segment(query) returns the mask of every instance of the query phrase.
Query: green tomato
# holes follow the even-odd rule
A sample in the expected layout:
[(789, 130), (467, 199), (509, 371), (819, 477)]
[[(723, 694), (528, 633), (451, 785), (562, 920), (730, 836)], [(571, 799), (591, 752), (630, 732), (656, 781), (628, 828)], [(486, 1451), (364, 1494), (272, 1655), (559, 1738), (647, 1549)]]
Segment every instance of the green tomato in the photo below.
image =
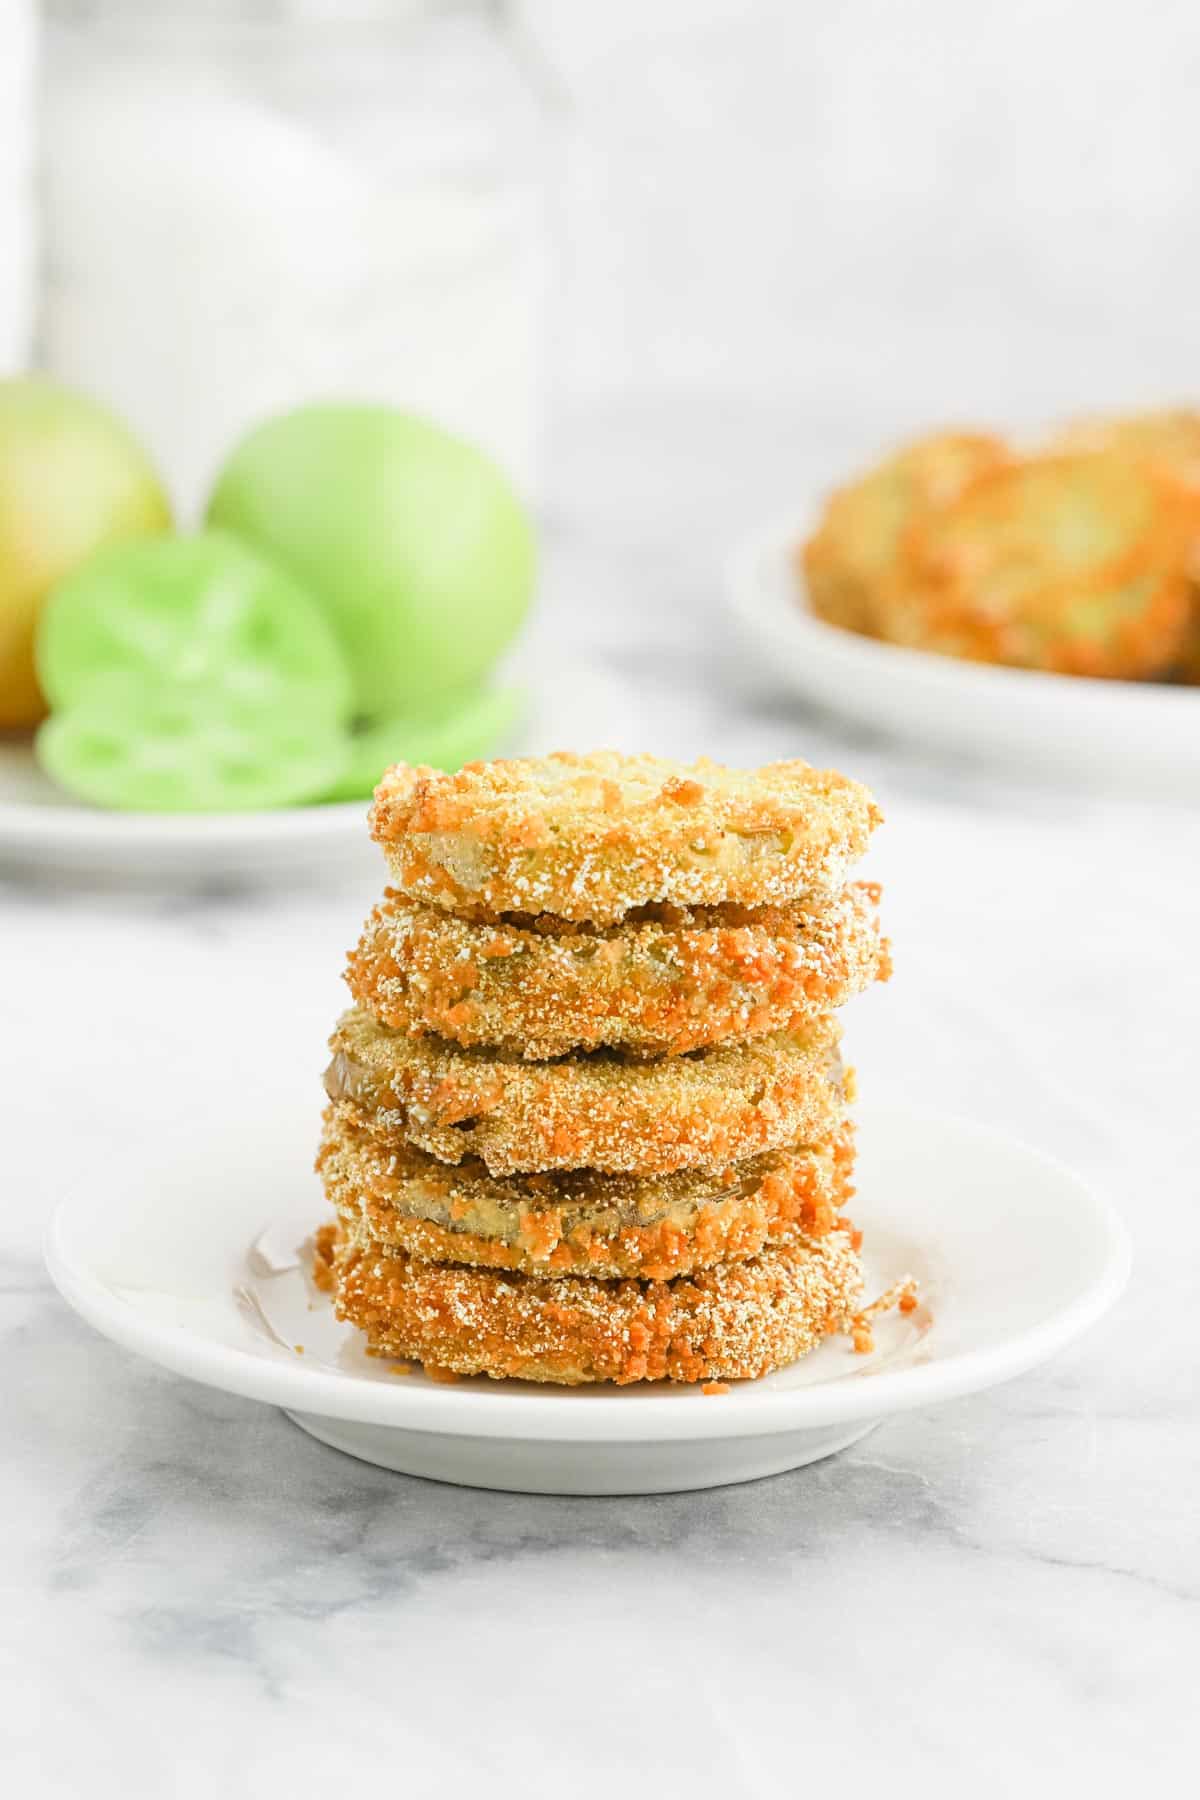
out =
[(169, 501), (146, 455), (122, 424), (92, 400), (42, 378), (0, 381), (0, 729), (29, 727), (47, 710), (35, 672), (34, 635), (41, 607), (53, 586), (105, 543), (166, 531), (170, 525)]
[(122, 810), (181, 813), (265, 810), (296, 804), (322, 795), (339, 778), (348, 758), (348, 737), (326, 711), (307, 716), (290, 704), (271, 708), (225, 693), (160, 685), (152, 689), (117, 679), (99, 687), (75, 707), (50, 717), (38, 731), (34, 750), (44, 770), (72, 794), (95, 805)]
[(237, 533), (274, 556), (323, 603), (352, 667), (359, 711), (370, 718), (400, 713), (477, 684), (517, 632), (529, 608), (534, 578), (534, 542), (530, 522), (498, 469), (482, 453), (424, 421), (382, 406), (316, 404), (279, 417), (254, 430), (233, 453), (220, 474), (208, 508), (209, 522)]
[(525, 710), (525, 695), (518, 689), (506, 689), (459, 696), (440, 713), (399, 715), (382, 721), (350, 736), (350, 758), (340, 779), (325, 797), (330, 800), (350, 800), (370, 797), (385, 770), (397, 761), (428, 765), (453, 773), (465, 763), (496, 754)]
[(105, 548), (54, 590), (43, 612), (37, 639), (37, 667), (44, 690), (54, 709), (70, 708), (113, 680), (191, 688), (232, 695), (246, 705), (289, 702), (306, 713), (321, 711), (338, 720), (348, 716), (351, 702), (350, 681), (337, 641), (320, 610), (290, 577), (234, 537), (210, 530), (191, 538), (148, 539)]

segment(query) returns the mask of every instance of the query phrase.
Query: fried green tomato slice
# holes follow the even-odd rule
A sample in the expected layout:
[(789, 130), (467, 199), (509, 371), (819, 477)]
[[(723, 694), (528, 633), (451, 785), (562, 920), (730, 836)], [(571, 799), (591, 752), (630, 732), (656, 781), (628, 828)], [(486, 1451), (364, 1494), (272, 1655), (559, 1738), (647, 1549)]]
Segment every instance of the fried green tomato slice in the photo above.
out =
[(1051, 448), (1061, 453), (1091, 450), (1112, 450), (1150, 462), (1195, 491), (1200, 492), (1200, 412), (1186, 407), (1076, 420), (1056, 435)]
[(840, 889), (849, 866), (862, 854), (880, 815), (865, 787), (833, 771), (820, 771), (801, 761), (779, 762), (746, 772), (703, 760), (687, 765), (651, 756), (599, 752), (472, 763), (452, 775), (399, 763), (378, 786), (371, 815), (372, 833), (384, 848), (395, 886), (412, 900), (453, 910), (483, 909), (490, 913), (552, 914), (573, 922), (613, 923), (635, 908), (652, 903), (687, 906), (775, 904)]
[[(1058, 449), (1113, 449), (1142, 459), (1200, 499), (1200, 411), (1188, 407), (1076, 420), (1054, 440)], [(1175, 678), (1189, 685), (1200, 685), (1200, 509), (1187, 557), (1191, 605), (1191, 619), (1179, 660), (1171, 672)]]
[(835, 1228), (853, 1193), (853, 1133), (848, 1122), (816, 1144), (787, 1147), (720, 1168), (657, 1175), (611, 1174), (586, 1169), (494, 1177), (477, 1158), (449, 1166), (402, 1142), (385, 1143), (364, 1127), (356, 1107), (345, 1104), (327, 1109), (317, 1164), (328, 1198), (348, 1226), (360, 1223), (375, 1241), (423, 1260), (502, 1268), (545, 1277), (579, 1274), (604, 1279), (623, 1277), (666, 1279), (717, 1263), (756, 1255), (769, 1240), (801, 1230), (813, 1238)]
[(365, 1333), (371, 1353), (424, 1364), (428, 1373), (448, 1372), (572, 1385), (666, 1380), (688, 1383), (756, 1378), (794, 1361), (849, 1324), (861, 1295), (864, 1277), (849, 1232), (840, 1228), (815, 1239), (796, 1234), (745, 1260), (724, 1263), (667, 1281), (637, 1280), (602, 1281), (571, 1276), (544, 1280), (505, 1271), (428, 1262), (379, 1244), (360, 1222), (357, 1226), (323, 1227), (317, 1234), (314, 1274), (319, 1285), (332, 1291), (337, 1315)]
[(613, 1172), (660, 1173), (697, 1166), (723, 1167), (763, 1152), (824, 1137), (841, 1124), (849, 1083), (840, 1066), (837, 1023), (824, 1016), (800, 1034), (784, 1033), (656, 1061), (631, 1061), (611, 1052), (592, 1052), (540, 1063), (388, 1030), (359, 1007), (344, 1013), (333, 1036), (325, 1087), (331, 1101), (358, 1106), (366, 1126), (383, 1138), (415, 1145), (448, 1164), (476, 1156), (492, 1174), (584, 1167)]
[(921, 511), (950, 502), (979, 473), (1002, 465), (1009, 458), (1008, 448), (1000, 438), (979, 432), (940, 431), (907, 444), (860, 478), (839, 489), (829, 498), (817, 530), (801, 548), (798, 561), (813, 612), (830, 623), (873, 636), (878, 630), (876, 595), (879, 584), (891, 569), (903, 534)]
[(977, 479), (951, 504), (913, 523), (892, 577), (880, 591), (881, 634), (898, 644), (1012, 666), (1110, 678), (1143, 679), (1167, 672), (1181, 655), (1191, 615), (1186, 566), (1195, 524), (1195, 505), (1178, 485), (1163, 478), (1150, 465), (1113, 452), (1085, 452), (1009, 464)]
[(890, 973), (890, 951), (877, 920), (878, 888), (851, 883), (826, 901), (760, 908), (643, 909), (614, 927), (577, 926), (548, 915), (487, 921), (412, 905), (393, 891), (374, 909), (348, 962), (347, 981), (354, 998), (385, 1025), (412, 1033), (430, 1032), (468, 1046), (488, 1046), (533, 1059), (556, 1057), (577, 1048), (617, 1047), (634, 1056), (678, 1054), (727, 1040), (798, 1028)]

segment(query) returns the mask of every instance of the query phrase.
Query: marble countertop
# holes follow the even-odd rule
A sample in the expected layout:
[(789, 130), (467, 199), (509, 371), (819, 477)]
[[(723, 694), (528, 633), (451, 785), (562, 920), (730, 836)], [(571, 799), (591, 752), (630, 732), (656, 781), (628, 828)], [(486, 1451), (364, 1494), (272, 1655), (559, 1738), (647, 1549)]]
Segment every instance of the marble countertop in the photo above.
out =
[[(751, 493), (702, 470), (673, 516), (634, 482), (601, 432), (563, 471), (540, 632), (624, 681), (627, 714), (613, 732), (652, 747), (750, 762), (790, 752), (833, 761), (873, 783), (889, 817), (873, 857), (898, 955), (895, 981), (854, 1005), (848, 1028), (864, 1091), (939, 1104), (1022, 1134), (1105, 1186), (1129, 1221), (1137, 1260), (1131, 1289), (1110, 1319), (1047, 1368), (988, 1394), (892, 1421), (836, 1459), (751, 1486), (657, 1499), (561, 1500), (456, 1490), (387, 1474), (323, 1449), (270, 1409), (176, 1380), (103, 1342), (67, 1312), (42, 1273), (39, 1234), (61, 1190), (150, 1133), (219, 1131), (230, 1097), (311, 1085), (315, 1120), (324, 1035), (340, 1001), (339, 961), (373, 895), (363, 870), (298, 892), (89, 893), (10, 882), (0, 892), (5, 988), (6, 1201), (0, 1211), (1, 1485), (0, 1768), (20, 1795), (270, 1796), (343, 1784), (354, 1791), (610, 1794), (616, 1784), (715, 1797), (880, 1782), (881, 1791), (1039, 1793), (1068, 1776), (1106, 1793), (1134, 1778), (1186, 1785), (1200, 1615), (1195, 1493), (1200, 1485), (1194, 1294), (1200, 1244), (1195, 1037), (1200, 1005), (1195, 939), (1200, 817), (932, 762), (805, 714), (725, 638), (713, 571)], [(584, 503), (604, 465), (606, 507)]]

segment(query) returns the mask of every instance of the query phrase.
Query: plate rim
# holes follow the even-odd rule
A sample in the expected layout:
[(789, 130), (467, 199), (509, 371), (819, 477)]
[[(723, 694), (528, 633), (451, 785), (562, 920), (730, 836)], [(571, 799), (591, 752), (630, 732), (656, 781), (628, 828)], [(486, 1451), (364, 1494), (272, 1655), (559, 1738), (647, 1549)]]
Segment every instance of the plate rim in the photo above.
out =
[(23, 846), (75, 849), (101, 835), (108, 849), (134, 844), (166, 849), (182, 847), (188, 850), (209, 845), (259, 843), (265, 838), (292, 839), (338, 833), (350, 826), (361, 830), (370, 800), (366, 799), (260, 810), (213, 813), (144, 813), (27, 801), (0, 801), (0, 837), (10, 849), (19, 838)]
[(370, 1382), (270, 1358), (143, 1317), (96, 1275), (75, 1267), (63, 1244), (65, 1223), (80, 1189), (58, 1201), (44, 1231), (44, 1259), (52, 1281), (66, 1303), (102, 1336), (170, 1371), (226, 1392), (314, 1415), (436, 1435), (534, 1442), (646, 1443), (768, 1436), (836, 1422), (872, 1419), (983, 1390), (1027, 1372), (1079, 1337), (1118, 1300), (1129, 1278), (1133, 1255), (1128, 1231), (1111, 1200), (1061, 1161), (1008, 1132), (946, 1111), (879, 1100), (862, 1109), (862, 1116), (900, 1115), (968, 1133), (983, 1147), (996, 1142), (1042, 1165), (1059, 1182), (1071, 1186), (1090, 1215), (1094, 1246), (1103, 1248), (1096, 1276), (1069, 1304), (1001, 1343), (870, 1376), (775, 1390), (739, 1383), (721, 1406), (705, 1404), (697, 1386), (655, 1396), (651, 1405), (618, 1391), (512, 1392), (519, 1384), (495, 1384), (495, 1390), (430, 1384)]
[[(246, 811), (141, 813), (78, 804), (69, 799), (0, 798), (0, 873), (12, 868), (50, 875), (69, 869), (107, 884), (211, 876), (216, 880), (270, 877), (274, 855), (285, 855), (289, 874), (295, 860), (332, 845), (360, 851), (371, 845), (365, 819), (372, 800), (369, 794), (357, 799)], [(554, 653), (532, 641), (527, 630), (496, 664), (489, 679), (523, 687), (527, 702), (522, 719), (499, 752), (505, 755), (539, 754), (539, 747), (558, 741), (563, 716), (550, 697), (583, 689), (590, 709), (618, 713), (617, 697), (625, 691), (619, 677), (567, 648)], [(0, 736), (6, 746), (29, 757), (32, 745), (18, 736)], [(245, 857), (231, 872), (213, 859), (224, 854)], [(123, 856), (138, 859), (133, 870), (112, 867)]]

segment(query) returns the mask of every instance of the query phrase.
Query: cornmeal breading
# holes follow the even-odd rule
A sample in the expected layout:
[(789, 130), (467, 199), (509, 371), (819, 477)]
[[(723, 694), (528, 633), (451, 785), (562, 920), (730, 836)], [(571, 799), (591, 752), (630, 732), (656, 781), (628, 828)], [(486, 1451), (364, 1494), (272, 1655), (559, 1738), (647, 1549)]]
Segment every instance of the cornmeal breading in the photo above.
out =
[(818, 771), (802, 761), (779, 762), (755, 771), (735, 771), (705, 760), (686, 765), (653, 757), (601, 752), (469, 764), (455, 775), (400, 764), (385, 773), (370, 814), (373, 834), (384, 847), (396, 887), (412, 900), (453, 910), (480, 908), (492, 915), (550, 913), (572, 922), (614, 923), (635, 908), (660, 903), (685, 906), (776, 904), (840, 889), (848, 868), (864, 851), (879, 814), (865, 788), (833, 771)]
[(1017, 461), (979, 477), (953, 502), (916, 520), (878, 597), (879, 630), (889, 641), (977, 660), (1098, 677), (1136, 679), (1167, 673), (1182, 655), (1191, 614), (1186, 549), (1195, 532), (1196, 504), (1182, 487), (1160, 476), (1150, 465), (1116, 453), (1098, 451)]
[[(1065, 428), (1054, 441), (1060, 450), (1111, 449), (1145, 460), (1200, 501), (1200, 411), (1189, 407), (1077, 420)], [(1188, 685), (1200, 684), (1200, 516), (1185, 559), (1190, 595), (1190, 620), (1178, 659), (1169, 672)]]
[(835, 492), (828, 501), (816, 532), (801, 549), (800, 564), (814, 613), (832, 623), (870, 636), (878, 632), (877, 595), (880, 581), (891, 567), (905, 531), (924, 509), (950, 501), (977, 474), (1005, 463), (1011, 453), (999, 437), (976, 432), (940, 431), (907, 444), (856, 480)]
[(837, 1048), (840, 1032), (831, 1017), (821, 1016), (800, 1034), (780, 1034), (658, 1061), (631, 1061), (611, 1052), (586, 1053), (542, 1063), (390, 1031), (359, 1007), (344, 1014), (331, 1040), (333, 1059), (325, 1080), (330, 1100), (355, 1103), (372, 1131), (415, 1144), (446, 1163), (479, 1156), (492, 1174), (583, 1167), (616, 1172), (662, 1173), (689, 1167), (723, 1167), (765, 1151), (826, 1136), (841, 1122), (846, 1090)]
[(1150, 461), (1193, 490), (1200, 492), (1200, 411), (1188, 408), (1170, 408), (1147, 412), (1076, 419), (1056, 433), (1051, 448), (1059, 452), (1076, 452), (1082, 450), (1111, 449)]
[(878, 889), (854, 883), (820, 905), (808, 902), (758, 908), (646, 909), (615, 927), (572, 925), (548, 916), (491, 923), (462, 918), (433, 907), (415, 907), (393, 892), (374, 910), (350, 959), (346, 979), (354, 997), (381, 1023), (411, 1033), (431, 1032), (467, 1046), (489, 1046), (531, 1059), (556, 1057), (576, 1048), (613, 1046), (635, 1055), (676, 1054), (728, 1040), (799, 1028), (890, 972), (889, 950), (876, 920)]
[(359, 1222), (373, 1242), (404, 1250), (417, 1259), (503, 1268), (543, 1276), (639, 1277), (663, 1280), (709, 1265), (756, 1255), (770, 1238), (800, 1230), (813, 1239), (833, 1229), (853, 1194), (853, 1136), (848, 1123), (824, 1142), (767, 1153), (724, 1169), (657, 1175), (606, 1174), (583, 1170), (495, 1177), (475, 1158), (450, 1166), (407, 1144), (382, 1142), (364, 1127), (355, 1107), (347, 1104), (328, 1109), (317, 1163), (328, 1198), (349, 1227)]
[(355, 1003), (334, 1030), (318, 1169), (337, 1222), (318, 1231), (313, 1276), (376, 1354), (441, 1380), (476, 1374), (564, 1384), (666, 1380), (722, 1386), (792, 1362), (834, 1331), (870, 1329), (861, 1305), (860, 1235), (844, 1213), (854, 1192), (853, 1071), (842, 1068), (834, 1009), (891, 968), (872, 884), (846, 882), (880, 815), (864, 787), (797, 761), (748, 772), (641, 756), (563, 754), (467, 766), (455, 774), (397, 765), (380, 782), (370, 819), (395, 881), (367, 922), (346, 974)]
[(334, 1287), (337, 1314), (366, 1333), (371, 1350), (382, 1356), (423, 1362), (441, 1371), (567, 1384), (667, 1379), (680, 1382), (756, 1378), (803, 1355), (851, 1322), (862, 1288), (862, 1272), (848, 1232), (840, 1228), (815, 1239), (793, 1236), (744, 1261), (730, 1262), (670, 1281), (540, 1280), (519, 1274), (425, 1262), (375, 1243), (360, 1224), (350, 1231), (326, 1226), (317, 1237), (318, 1278)]

